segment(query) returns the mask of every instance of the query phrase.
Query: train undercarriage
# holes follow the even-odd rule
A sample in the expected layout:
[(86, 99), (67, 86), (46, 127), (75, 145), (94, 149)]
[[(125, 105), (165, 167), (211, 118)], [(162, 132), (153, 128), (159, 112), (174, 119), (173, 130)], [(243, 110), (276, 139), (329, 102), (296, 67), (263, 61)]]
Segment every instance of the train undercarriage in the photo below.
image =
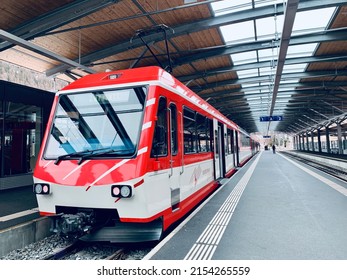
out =
[(154, 241), (160, 240), (163, 230), (163, 223), (161, 218), (160, 218), (148, 223), (124, 223), (120, 221), (117, 211), (113, 209), (86, 209), (66, 207), (57, 207), (59, 214), (52, 216), (51, 215), (52, 223), (51, 231), (62, 236), (63, 238), (72, 239), (79, 239), (85, 241), (105, 241), (115, 243), (128, 243)]

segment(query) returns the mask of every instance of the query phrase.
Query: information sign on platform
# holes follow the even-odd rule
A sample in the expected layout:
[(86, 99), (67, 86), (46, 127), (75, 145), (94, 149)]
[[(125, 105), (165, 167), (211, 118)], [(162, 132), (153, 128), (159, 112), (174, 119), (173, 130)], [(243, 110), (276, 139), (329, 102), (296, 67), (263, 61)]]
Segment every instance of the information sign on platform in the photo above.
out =
[(261, 116), (260, 118), (260, 122), (276, 121), (281, 121), (283, 120), (283, 116)]

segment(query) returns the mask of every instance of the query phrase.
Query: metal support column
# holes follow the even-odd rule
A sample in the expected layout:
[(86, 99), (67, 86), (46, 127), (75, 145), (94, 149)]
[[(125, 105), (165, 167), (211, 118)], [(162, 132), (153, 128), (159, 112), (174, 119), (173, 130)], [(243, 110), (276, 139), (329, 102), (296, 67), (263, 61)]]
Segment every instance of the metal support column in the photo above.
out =
[(315, 150), (314, 135), (314, 134), (313, 130), (311, 133), (311, 137), (312, 149), (313, 153)]
[(343, 154), (342, 136), (341, 124), (339, 123), (337, 124), (337, 128), (338, 144), (339, 154)]
[(293, 139), (293, 143), (295, 151), (296, 150), (298, 150), (297, 143), (297, 136), (294, 136)]
[(329, 126), (327, 126), (326, 129), (326, 143), (327, 153), (330, 153), (331, 152), (330, 145), (329, 129)]
[(319, 129), (317, 129), (317, 133), (318, 143), (318, 152), (322, 153), (320, 152), (322, 152), (321, 137), (321, 130)]

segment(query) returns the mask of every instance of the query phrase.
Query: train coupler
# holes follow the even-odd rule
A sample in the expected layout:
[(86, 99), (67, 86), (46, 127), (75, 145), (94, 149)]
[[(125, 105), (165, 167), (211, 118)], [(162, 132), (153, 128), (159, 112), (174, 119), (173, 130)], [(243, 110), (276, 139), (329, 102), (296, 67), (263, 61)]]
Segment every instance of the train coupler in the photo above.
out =
[(61, 236), (70, 237), (79, 237), (90, 232), (94, 223), (95, 223), (93, 213), (80, 212), (75, 214), (59, 214), (53, 217), (52, 225), (51, 230), (52, 232), (60, 234)]

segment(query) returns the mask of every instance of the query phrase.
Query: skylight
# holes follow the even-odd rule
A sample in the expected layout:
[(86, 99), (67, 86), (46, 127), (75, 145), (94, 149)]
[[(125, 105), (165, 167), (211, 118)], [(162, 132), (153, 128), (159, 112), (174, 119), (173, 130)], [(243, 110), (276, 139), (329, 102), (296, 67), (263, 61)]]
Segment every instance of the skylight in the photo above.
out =
[(283, 69), (283, 73), (292, 73), (303, 72), (307, 66), (307, 63), (303, 63), (303, 64), (284, 65)]
[(305, 44), (289, 46), (287, 52), (287, 56), (288, 58), (292, 58), (306, 56), (311, 56), (315, 50), (318, 44), (316, 43), (313, 43), (309, 44)]
[[(236, 71), (248, 103), (254, 105), (258, 102), (262, 104), (263, 113), (267, 112), (271, 105), (278, 57), (281, 45), (281, 34), (283, 29), (284, 19), (284, 15), (278, 15), (274, 14), (268, 17), (254, 19), (223, 26), (219, 27), (225, 43), (229, 45), (235, 45), (235, 49), (240, 51), (231, 55), (232, 62), (240, 69), (239, 65), (249, 64), (250, 69), (240, 70)], [(295, 18), (292, 32), (292, 36), (295, 36), (320, 31), (327, 29), (336, 7), (297, 12)], [(294, 60), (284, 64), (276, 101), (277, 107), (275, 106), (273, 114), (282, 114), (285, 106), (295, 92), (295, 87), (299, 81), (299, 74), (297, 79), (292, 78), (297, 75), (285, 75), (292, 73), (301, 73), (305, 71), (308, 65), (303, 59), (301, 63), (293, 64)], [(212, 3), (211, 6), (216, 16), (224, 14), (231, 14), (242, 11), (251, 11), (260, 7), (269, 6), (286, 5), (287, 0), (225, 0)], [(304, 58), (314, 55), (318, 45), (317, 43), (308, 43), (310, 44), (289, 45), (287, 51), (286, 59), (296, 58)], [(243, 43), (255, 42), (259, 49), (244, 52)], [(247, 49), (251, 47), (251, 44), (247, 44)]]
[[(231, 13), (233, 13), (245, 10), (252, 8), (252, 0), (225, 0), (223, 1), (219, 1), (212, 3), (211, 4), (213, 10), (216, 16), (217, 15), (221, 15)], [(278, 4), (284, 4), (282, 3), (287, 1), (285, 0), (255, 0), (254, 3), (255, 7), (257, 8), (265, 6), (273, 5)]]
[(253, 21), (247, 21), (245, 22), (237, 23), (225, 26), (220, 27), (221, 31), (222, 34), (224, 39), (227, 44), (237, 43), (250, 41), (254, 41), (254, 28)]
[(257, 62), (257, 58), (256, 51), (249, 51), (251, 52), (246, 52), (234, 54), (232, 55), (232, 59), (235, 65), (244, 64), (248, 63)]
[(277, 59), (278, 55), (278, 51), (276, 47), (274, 48), (265, 49), (261, 50), (258, 50), (259, 61), (271, 61), (275, 59)]
[(248, 83), (250, 84), (246, 84), (241, 87), (244, 89), (246, 89), (252, 87), (259, 87), (259, 83)]
[(296, 35), (301, 33), (312, 32), (312, 30), (318, 31), (325, 30), (335, 10), (334, 6), (331, 8), (318, 9), (316, 10), (299, 12), (296, 14), (292, 34)]
[(277, 4), (281, 4), (287, 1), (281, 0), (256, 0), (255, 2), (255, 6), (256, 8), (264, 6), (272, 5)]
[(258, 69), (251, 69), (247, 70), (244, 70), (236, 72), (238, 73), (238, 77), (242, 79), (243, 78), (251, 77), (254, 76), (258, 76)]
[(215, 15), (220, 15), (230, 13), (232, 13), (244, 10), (250, 9), (252, 1), (250, 0), (223, 0), (225, 1), (220, 1), (212, 3), (211, 5)]
[(281, 33), (283, 28), (283, 22), (284, 18), (282, 14), (280, 16), (258, 19), (255, 21), (256, 23), (257, 34), (258, 40), (269, 39), (277, 39), (278, 33)]
[(274, 69), (270, 67), (262, 67), (264, 68), (259, 68), (260, 74), (260, 76), (271, 75), (275, 74), (274, 73)]
[(252, 95), (256, 94), (260, 94), (260, 90), (253, 90), (255, 89), (248, 91), (244, 94)]
[(282, 79), (281, 82), (281, 84), (289, 84), (298, 83), (298, 79)]

